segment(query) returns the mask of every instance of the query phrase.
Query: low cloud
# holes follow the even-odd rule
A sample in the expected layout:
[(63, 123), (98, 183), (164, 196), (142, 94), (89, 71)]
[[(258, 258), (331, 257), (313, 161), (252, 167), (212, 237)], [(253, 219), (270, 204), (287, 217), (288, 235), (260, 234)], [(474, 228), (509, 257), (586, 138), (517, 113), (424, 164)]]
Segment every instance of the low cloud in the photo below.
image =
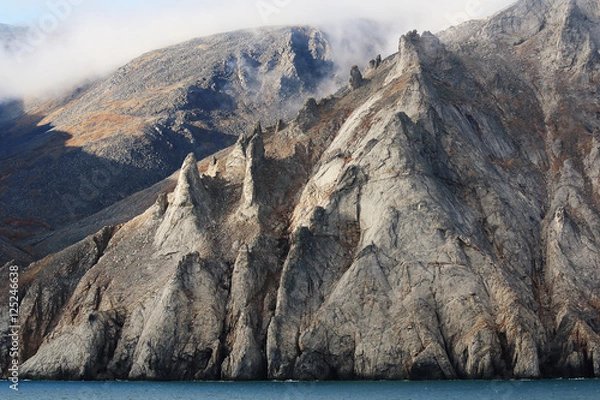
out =
[[(28, 21), (29, 32), (11, 41), (7, 48), (0, 45), (0, 97), (36, 96), (64, 90), (84, 81), (102, 76), (145, 52), (196, 37), (226, 31), (267, 25), (312, 24), (329, 27), (332, 32), (348, 35), (348, 40), (354, 40), (348, 24), (340, 21), (374, 20), (381, 24), (383, 40), (373, 47), (386, 55), (395, 51), (398, 37), (404, 32), (414, 29), (436, 31), (468, 19), (481, 18), (509, 4), (513, 0), (425, 0), (409, 4), (384, 0), (359, 1), (285, 0), (213, 0), (200, 2), (189, 0), (168, 1), (158, 0), (123, 2), (111, 0), (28, 0), (28, 8), (38, 10), (37, 15)], [(375, 54), (350, 54), (344, 62), (363, 57), (366, 61)]]

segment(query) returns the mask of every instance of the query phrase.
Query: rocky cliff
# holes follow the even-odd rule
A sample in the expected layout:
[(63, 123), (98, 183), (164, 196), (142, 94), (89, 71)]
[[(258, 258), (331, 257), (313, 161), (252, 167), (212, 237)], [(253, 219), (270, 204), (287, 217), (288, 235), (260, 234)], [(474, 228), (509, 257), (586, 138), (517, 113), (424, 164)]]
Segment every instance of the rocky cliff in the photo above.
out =
[(401, 37), (397, 54), (370, 62), (364, 73), (354, 69), (349, 87), (318, 102), (310, 98), (294, 120), (272, 126), (248, 128), (232, 147), (198, 164), (192, 154), (185, 161), (173, 189), (159, 195), (153, 207), (127, 223), (105, 229), (74, 246), (25, 268), (22, 292), (23, 376), (35, 379), (407, 379), (600, 377), (600, 153), (599, 82), (600, 8), (595, 0), (523, 0), (487, 20), (472, 22), (436, 35), (412, 32)]

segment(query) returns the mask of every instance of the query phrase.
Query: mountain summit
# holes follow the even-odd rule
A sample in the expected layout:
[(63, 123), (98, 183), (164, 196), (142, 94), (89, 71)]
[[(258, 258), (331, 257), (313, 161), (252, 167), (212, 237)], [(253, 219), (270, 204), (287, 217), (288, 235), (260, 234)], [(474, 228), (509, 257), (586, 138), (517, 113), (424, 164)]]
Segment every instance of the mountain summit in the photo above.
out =
[[(233, 146), (196, 164), (192, 154), (186, 159), (175, 184), (164, 183), (154, 205), (125, 224), (107, 227), (75, 245), (28, 266), (23, 273), (23, 376), (35, 379), (319, 379), (475, 379), (565, 377), (600, 377), (600, 112), (597, 2), (524, 0), (486, 20), (469, 22), (436, 35), (412, 31), (401, 37), (396, 55), (374, 58), (363, 71), (353, 67), (351, 83), (334, 95), (318, 101), (310, 98), (290, 121), (248, 129)], [(122, 206), (139, 207), (139, 199), (130, 198)]]

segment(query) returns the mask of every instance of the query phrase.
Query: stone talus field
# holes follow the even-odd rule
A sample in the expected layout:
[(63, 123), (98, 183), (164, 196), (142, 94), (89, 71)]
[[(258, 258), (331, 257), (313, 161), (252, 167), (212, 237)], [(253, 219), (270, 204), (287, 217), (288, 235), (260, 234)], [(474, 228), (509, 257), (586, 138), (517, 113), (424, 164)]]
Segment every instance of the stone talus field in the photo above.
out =
[(600, 377), (600, 71), (600, 6), (593, 0), (523, 0), (487, 20), (468, 23), (437, 34), (411, 32), (401, 37), (397, 54), (372, 61), (362, 73), (353, 68), (349, 87), (319, 101), (309, 99), (294, 119), (271, 126), (250, 125), (231, 148), (199, 162), (191, 154), (182, 165), (174, 190), (163, 192), (150, 209), (126, 223), (108, 227), (69, 248), (25, 267), (22, 278), (23, 376), (35, 379), (229, 379), (407, 379)]

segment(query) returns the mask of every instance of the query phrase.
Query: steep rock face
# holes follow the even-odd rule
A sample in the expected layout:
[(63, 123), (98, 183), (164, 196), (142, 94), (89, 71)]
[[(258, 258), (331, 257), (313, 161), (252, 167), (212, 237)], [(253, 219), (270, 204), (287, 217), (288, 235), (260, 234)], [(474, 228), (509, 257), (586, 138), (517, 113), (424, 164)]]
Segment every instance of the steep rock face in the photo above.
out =
[[(494, 83), (507, 95), (514, 93), (534, 93), (543, 114), (545, 129), (544, 138), (549, 167), (546, 171), (547, 195), (541, 240), (544, 263), (539, 271), (540, 298), (551, 310), (544, 322), (555, 329), (551, 344), (553, 354), (549, 358), (546, 372), (569, 376), (598, 374), (598, 315), (596, 281), (598, 241), (597, 237), (599, 212), (596, 167), (600, 126), (597, 109), (600, 102), (597, 94), (600, 40), (600, 10), (597, 2), (585, 0), (537, 1), (521, 1), (508, 10), (475, 27), (452, 29), (441, 37), (465, 62), (480, 65), (476, 73), (485, 86)], [(489, 74), (493, 67), (511, 76), (519, 76), (520, 84), (509, 83), (500, 72)], [(523, 101), (517, 101), (518, 106), (525, 110)], [(458, 44), (463, 40), (468, 43), (465, 47)]]
[[(271, 373), (278, 378), (290, 376), (303, 379), (344, 378), (439, 378), (503, 376), (508, 370), (521, 376), (539, 375), (537, 353), (545, 334), (533, 309), (535, 302), (531, 281), (526, 278), (535, 261), (535, 238), (518, 222), (523, 219), (539, 227), (544, 190), (536, 179), (542, 175), (530, 162), (508, 171), (497, 167), (498, 160), (520, 156), (520, 150), (511, 142), (494, 109), (479, 110), (469, 103), (455, 106), (460, 90), (439, 93), (432, 66), (442, 63), (453, 69), (452, 74), (468, 79), (467, 71), (429, 35), (419, 36), (413, 33), (401, 38), (400, 51), (380, 79), (395, 89), (373, 93), (349, 118), (322, 157), (297, 206), (293, 221), (297, 234), (283, 272), (275, 320), (271, 327)], [(488, 217), (504, 227), (496, 240), (485, 231), (481, 221)], [(472, 88), (473, 99), (484, 98), (484, 91), (471, 79), (460, 84)], [(498, 254), (493, 242), (502, 243), (504, 254)], [(504, 265), (514, 263), (512, 274)], [(521, 178), (520, 186), (511, 176)], [(523, 214), (514, 216), (511, 209)]]
[[(160, 196), (155, 205), (144, 214), (122, 227), (112, 240), (104, 255), (80, 282), (65, 308), (69, 310), (31, 358), (23, 366), (23, 374), (35, 378), (43, 377), (85, 379), (108, 378), (131, 379), (253, 379), (266, 376), (266, 358), (264, 348), (267, 327), (274, 308), (277, 277), (284, 246), (278, 239), (286, 227), (279, 222), (281, 210), (292, 200), (284, 194), (299, 183), (290, 178), (296, 155), (290, 155), (290, 166), (280, 165), (286, 178), (277, 187), (267, 188), (261, 176), (266, 171), (262, 129), (257, 128), (251, 134), (242, 136), (236, 146), (245, 149), (242, 160), (247, 166), (226, 171), (240, 155), (235, 150), (218, 162), (216, 177), (199, 176), (195, 158), (191, 155), (185, 159), (174, 193)], [(69, 348), (69, 356), (55, 358), (56, 352), (61, 353)], [(271, 199), (271, 204), (266, 204), (264, 195)]]
[[(23, 366), (23, 376), (36, 378), (205, 379), (421, 379), (600, 376), (598, 262), (600, 218), (598, 184), (600, 173), (597, 107), (597, 4), (591, 1), (525, 0), (486, 21), (474, 22), (436, 35), (412, 32), (400, 38), (398, 54), (372, 62), (361, 84), (318, 102), (310, 98), (291, 123), (263, 129), (260, 125), (219, 156), (200, 162), (201, 177), (193, 157), (186, 159), (173, 194), (160, 196), (153, 208), (120, 228), (94, 266), (72, 284), (77, 286), (51, 332), (34, 334), (44, 338)], [(32, 284), (42, 278), (33, 273)]]
[[(51, 333), (59, 321), (65, 305), (68, 301), (82, 277), (95, 265), (103, 254), (111, 238), (119, 228), (104, 228), (100, 232), (65, 250), (33, 264), (20, 272), (19, 280), (20, 316), (19, 314), (20, 336), (19, 360), (25, 360), (34, 355), (45, 337)], [(7, 336), (3, 334), (0, 340), (3, 350), (0, 366), (3, 370), (7, 367), (9, 345)], [(1, 319), (0, 332), (7, 332), (9, 319), (7, 307), (0, 312)], [(14, 264), (10, 263), (5, 265), (1, 270), (2, 276), (8, 277), (8, 267)], [(3, 279), (0, 287), (8, 294), (8, 279)]]
[[(189, 155), (179, 175), (177, 190), (168, 202), (161, 196), (153, 208), (124, 227), (115, 235), (105, 254), (80, 282), (66, 307), (72, 311), (62, 319), (39, 352), (22, 367), (33, 377), (49, 376), (56, 378), (74, 377), (91, 379), (100, 376), (111, 378), (186, 379), (214, 378), (217, 374), (215, 364), (220, 352), (219, 339), (222, 329), (228, 282), (225, 276), (226, 266), (205, 260), (197, 253), (189, 253), (186, 248), (173, 248), (176, 240), (194, 247), (194, 240), (201, 240), (206, 221), (211, 219), (211, 208), (203, 202), (204, 190), (194, 157)], [(70, 354), (54, 361), (52, 353), (66, 348), (70, 348)], [(122, 269), (122, 265), (136, 265), (133, 268)], [(139, 282), (141, 286), (131, 286), (132, 281)]]

